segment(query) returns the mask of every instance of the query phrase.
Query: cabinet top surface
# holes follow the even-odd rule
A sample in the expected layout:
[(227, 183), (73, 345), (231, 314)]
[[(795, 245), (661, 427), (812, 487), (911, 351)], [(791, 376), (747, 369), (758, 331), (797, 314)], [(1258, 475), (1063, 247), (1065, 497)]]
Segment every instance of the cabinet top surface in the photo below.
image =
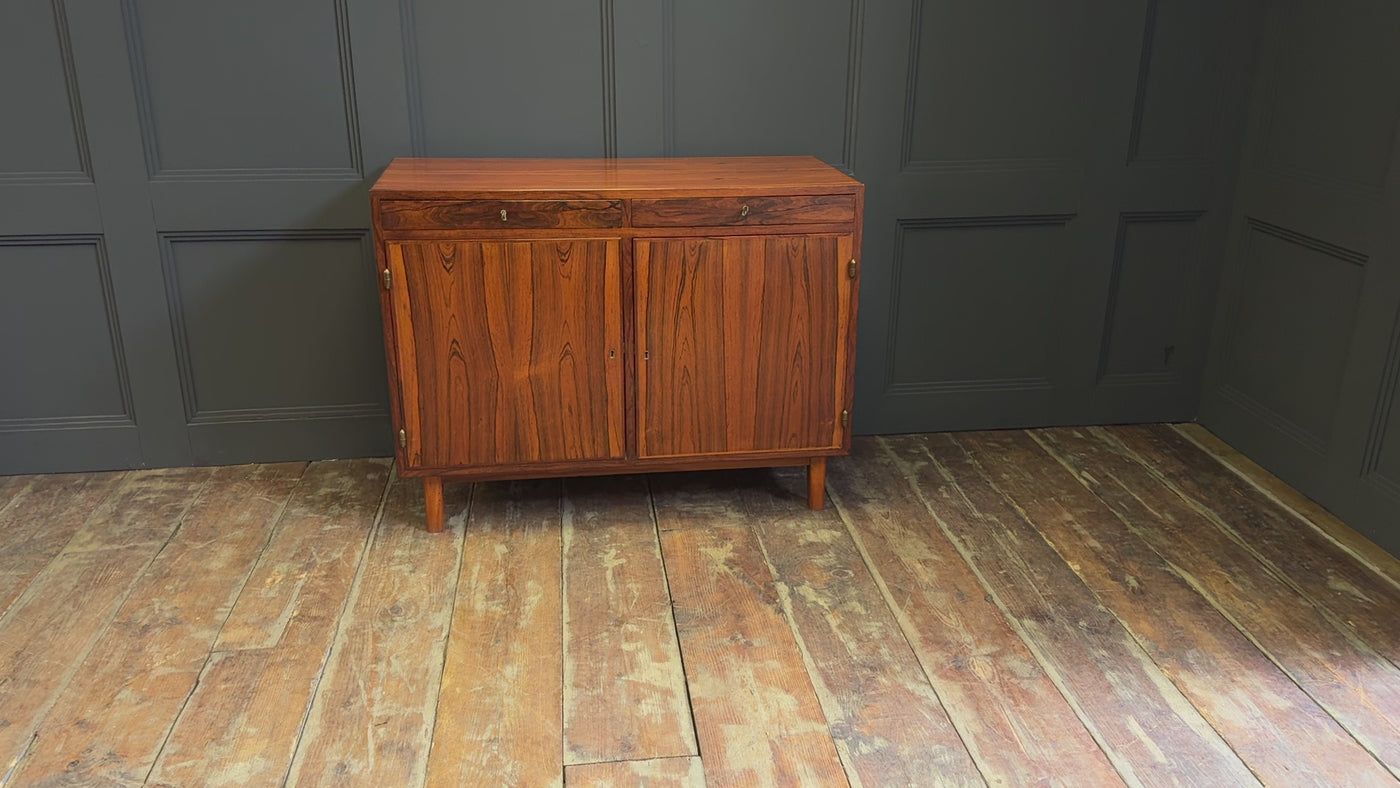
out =
[(555, 193), (572, 192), (624, 197), (654, 193), (699, 195), (750, 192), (793, 194), (858, 191), (861, 183), (811, 156), (774, 157), (566, 159), (454, 158), (395, 158), (370, 190), (378, 197), (453, 196), (467, 194)]

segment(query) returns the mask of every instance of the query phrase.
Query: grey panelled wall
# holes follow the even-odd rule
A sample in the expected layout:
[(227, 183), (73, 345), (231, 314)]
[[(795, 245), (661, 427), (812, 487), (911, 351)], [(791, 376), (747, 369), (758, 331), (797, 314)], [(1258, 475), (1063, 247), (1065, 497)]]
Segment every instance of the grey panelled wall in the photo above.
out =
[(1195, 418), (1400, 552), (1400, 105), (1400, 7), (1391, 1), (1213, 0), (662, 0), (463, 2), (459, 0), (251, 0), (231, 5), (170, 0), (10, 0), (0, 17), (0, 330), (0, 474), (388, 453), (387, 409), (365, 188), (394, 155), (626, 156), (813, 153), (868, 183), (855, 426), (860, 433)]
[(455, 0), (264, 0), (219, 4), (156, 0), (9, 0), (0, 13), (0, 259), (0, 326), (12, 340), (0, 347), (0, 472), (30, 472), (388, 453), (387, 400), (374, 296), (365, 188), (394, 155), (602, 156), (812, 153), (869, 183), (855, 425), (864, 432), (1193, 417), (1242, 121), (1255, 18), (1248, 4), (1202, 0), (959, 0), (638, 0), (482, 2)]
[(0, 149), (0, 265), (5, 281), (0, 322), (10, 340), (0, 350), (0, 472), (34, 472), (385, 452), (388, 424), (365, 202), (365, 179), (397, 150), (391, 79), (375, 75), (384, 58), (367, 29), (383, 19), (352, 20), (346, 3), (262, 1), (224, 5), (159, 2), (68, 3), (61, 0), (15, 0), (0, 10), (0, 94), (8, 111)]
[(389, 427), (368, 228), (366, 187), (394, 155), (630, 156), (807, 153), (850, 171), (868, 184), (855, 425), (861, 433), (1196, 417), (1400, 553), (1400, 305), (1400, 6), (1392, 0), (1062, 0), (519, 0), (256, 0), (219, 4), (158, 0), (6, 0), (0, 17), (0, 331), (0, 474), (388, 453)]
[(1400, 125), (1400, 6), (1390, 0), (1356, 0), (1331, 4), (1296, 1), (1275, 3), (1262, 25), (1265, 29), (1216, 322), (1201, 417), (1208, 427), (1325, 505), (1392, 552), (1400, 555), (1400, 396)]
[(861, 429), (879, 432), (1041, 424), (1190, 419), (1195, 411), (1205, 350), (1209, 299), (1223, 238), (1251, 46), (1249, 4), (1207, 2), (915, 2), (868, 6), (855, 173), (869, 184), (856, 416)]

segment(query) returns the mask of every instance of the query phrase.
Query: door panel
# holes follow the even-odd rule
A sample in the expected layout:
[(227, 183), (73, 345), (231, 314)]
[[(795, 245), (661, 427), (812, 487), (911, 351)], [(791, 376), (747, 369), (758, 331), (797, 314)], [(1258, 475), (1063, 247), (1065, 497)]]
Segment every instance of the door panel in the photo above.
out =
[(79, 85), (70, 25), (61, 5), (29, 0), (7, 3), (0, 17), (0, 102), (8, 118), (0, 132), (0, 282), (0, 322), (8, 339), (0, 352), (0, 474), (129, 467), (141, 461), (141, 443), (133, 401), (128, 348), (117, 306), (110, 241), (98, 205), (87, 119), (94, 109)]
[[(621, 319), (619, 244), (613, 239), (561, 241), (437, 242), (391, 244), (389, 250), (399, 367), (404, 380), (401, 396), (407, 441), (406, 464), (412, 468), (508, 464), (622, 457), (624, 452), (623, 358)], [(445, 425), (445, 430), (423, 429), (422, 425)]]
[[(1233, 173), (1256, 3), (1212, 3), (1207, 0), (1039, 3), (1030, 0), (954, 3), (908, 2), (865, 4), (854, 175), (867, 185), (855, 430), (861, 434), (1191, 418), (1204, 356), (1211, 279), (1223, 237), (1229, 173)], [(1174, 290), (1150, 301), (1140, 297), (1143, 282), (1167, 282)]]
[(850, 287), (839, 263), (851, 255), (852, 239), (848, 236), (780, 236), (768, 237), (638, 240), (636, 250), (639, 367), (638, 382), (639, 454), (644, 457), (831, 448), (841, 444), (837, 416), (844, 405), (846, 329)]
[(612, 3), (605, 5), (607, 17), (601, 16), (599, 5), (556, 0), (491, 3), (465, 3), (454, 0), (402, 0), (394, 4), (400, 11), (406, 70), (406, 109), (412, 131), (412, 155), (445, 156), (600, 156), (616, 149), (615, 119), (606, 107), (613, 99), (606, 69), (597, 68), (611, 59), (611, 35), (606, 26), (612, 17)]

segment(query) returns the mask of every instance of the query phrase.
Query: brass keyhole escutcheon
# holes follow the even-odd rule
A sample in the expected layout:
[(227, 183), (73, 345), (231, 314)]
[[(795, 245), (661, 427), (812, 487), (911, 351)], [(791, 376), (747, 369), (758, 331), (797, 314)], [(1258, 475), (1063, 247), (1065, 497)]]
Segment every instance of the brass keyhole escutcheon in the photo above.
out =
[(741, 206), (740, 215), (742, 217), (746, 217), (749, 215), (750, 209), (746, 203)]
[(503, 208), (500, 212), (500, 217), (503, 222), (507, 221), (507, 210)]

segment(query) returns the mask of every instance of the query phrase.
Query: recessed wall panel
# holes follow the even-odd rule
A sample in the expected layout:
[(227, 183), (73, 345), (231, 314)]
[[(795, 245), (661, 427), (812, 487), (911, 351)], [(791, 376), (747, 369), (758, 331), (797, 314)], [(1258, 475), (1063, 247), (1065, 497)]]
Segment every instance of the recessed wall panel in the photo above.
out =
[(1081, 148), (1079, 106), (1084, 99), (1076, 94), (1085, 42), (1083, 32), (1083, 4), (1009, 0), (946, 3), (921, 0), (915, 3), (910, 74), (906, 97), (905, 164), (916, 167), (995, 161), (1025, 161), (1076, 157)]
[(0, 180), (20, 178), (86, 177), (86, 163), (78, 120), (81, 116), (76, 91), (71, 88), (72, 64), (65, 34), (52, 3), (45, 0), (8, 0), (0, 17), (0, 103), (5, 117), (3, 134), (4, 144), (0, 146)]
[(1012, 217), (998, 219), (903, 221), (897, 244), (896, 276), (887, 377), (892, 392), (1044, 387), (1053, 371), (1061, 316), (1054, 294), (1063, 286), (1066, 258), (1064, 217), (1056, 220)]
[(1346, 363), (1364, 272), (1360, 256), (1281, 228), (1250, 222), (1243, 252), (1243, 271), (1233, 307), (1223, 384), (1235, 399), (1297, 440), (1319, 451), (1326, 447)]
[(1230, 46), (1224, 35), (1229, 28), (1230, 5), (1212, 0), (1151, 0), (1146, 17), (1138, 89), (1129, 155), (1131, 163), (1210, 161), (1221, 113), (1222, 79)]
[(1388, 395), (1390, 400), (1387, 407), (1382, 410), (1386, 417), (1381, 425), (1381, 431), (1372, 437), (1379, 442), (1374, 448), (1373, 467), (1368, 468), (1368, 478), (1396, 498), (1400, 500), (1400, 386), (1394, 376), (1400, 372), (1400, 365), (1389, 369), (1390, 378), (1389, 385), (1382, 389), (1384, 395)]
[(784, 0), (756, 3), (739, 0), (717, 0), (701, 3), (676, 3), (670, 56), (672, 103), (670, 123), (675, 155), (814, 155), (834, 165), (848, 164), (847, 133), (852, 120), (848, 84), (857, 65), (852, 37), (853, 5), (862, 0)]
[(1263, 76), (1272, 96), (1264, 122), (1263, 151), (1267, 162), (1277, 168), (1299, 172), (1323, 180), (1376, 189), (1383, 187), (1400, 116), (1400, 103), (1392, 98), (1400, 93), (1400, 46), (1396, 46), (1396, 31), (1400, 29), (1400, 5), (1390, 0), (1343, 0), (1331, 3), (1292, 2), (1282, 7), (1284, 32), (1275, 49), (1272, 72)]
[(98, 239), (28, 238), (0, 238), (0, 314), (13, 331), (0, 346), (0, 366), (5, 381), (0, 386), (0, 425), (16, 427), (128, 420), (123, 369), (105, 261)]
[(275, 416), (303, 417), (376, 411), (385, 407), (382, 339), (365, 239), (361, 233), (287, 233), (167, 236), (164, 240), (167, 289), (175, 319), (187, 413), (192, 422)]
[(1185, 322), (1192, 293), (1189, 284), (1195, 280), (1200, 262), (1199, 214), (1158, 216), (1126, 216), (1120, 225), (1117, 253), (1112, 277), (1104, 350), (1101, 360), (1101, 380), (1140, 379), (1146, 376), (1169, 378), (1175, 374), (1178, 351), (1187, 350), (1182, 345), (1190, 328)]
[(603, 156), (605, 119), (601, 4), (560, 0), (521, 0), (513, 2), (470, 3), (457, 0), (400, 0), (406, 24), (405, 53), (408, 68), (410, 110), (417, 153), (429, 156)]
[(344, 16), (344, 0), (244, 0), (234, 3), (189, 3), (158, 0), (125, 0), (128, 42), (141, 112), (149, 171), (154, 175), (305, 175), (320, 172), (353, 175), (359, 169), (353, 86)]

